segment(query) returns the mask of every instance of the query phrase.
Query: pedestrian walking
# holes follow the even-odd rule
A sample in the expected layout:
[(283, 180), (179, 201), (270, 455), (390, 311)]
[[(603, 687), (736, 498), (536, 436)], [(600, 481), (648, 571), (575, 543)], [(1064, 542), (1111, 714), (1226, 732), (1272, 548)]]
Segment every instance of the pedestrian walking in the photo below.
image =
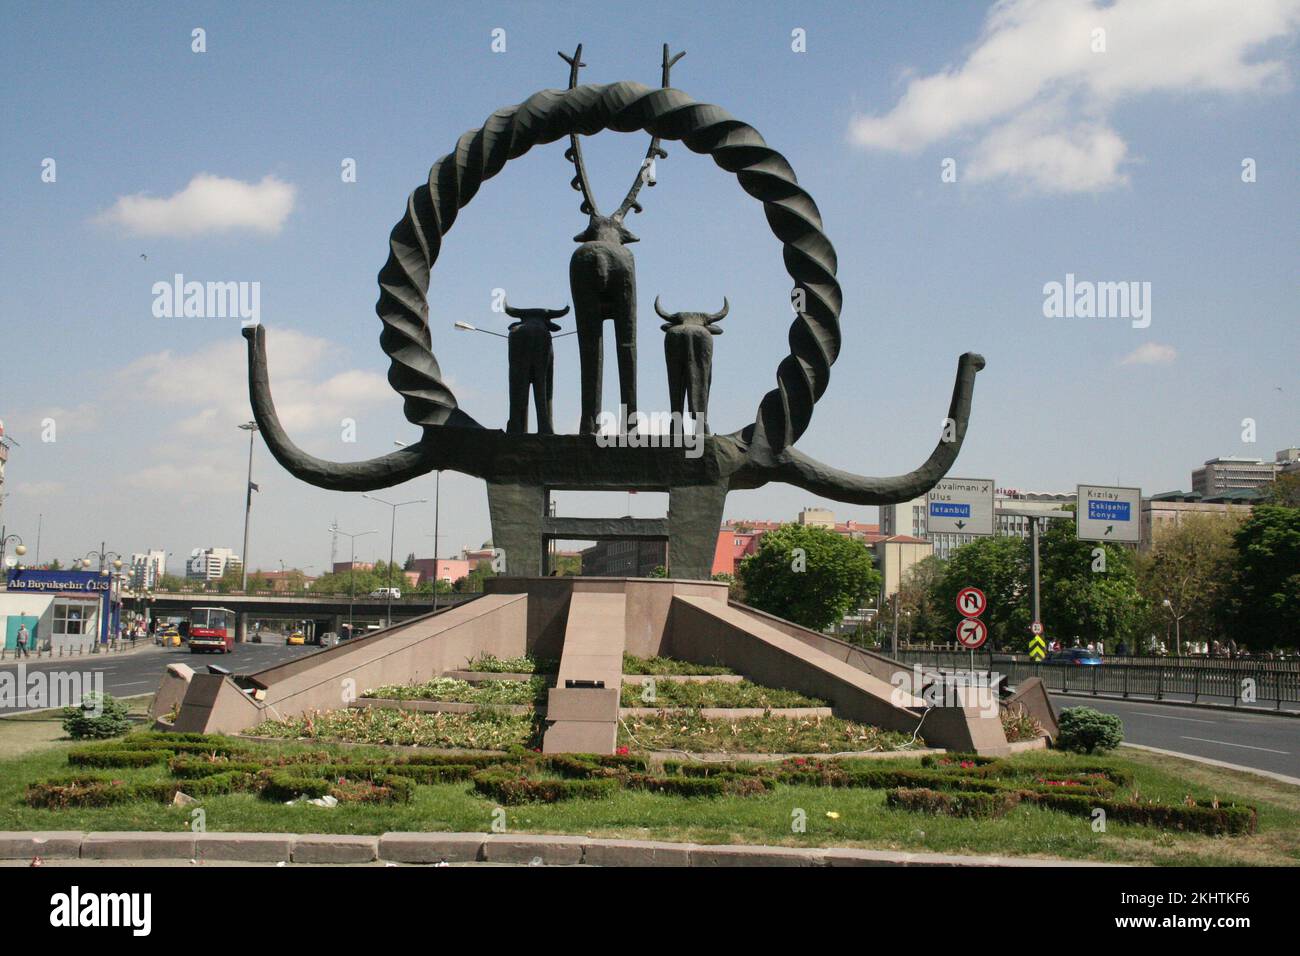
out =
[(29, 657), (28, 648), (30, 637), (28, 629), (25, 623), (20, 623), (16, 636), (17, 648), (17, 656), (22, 657)]

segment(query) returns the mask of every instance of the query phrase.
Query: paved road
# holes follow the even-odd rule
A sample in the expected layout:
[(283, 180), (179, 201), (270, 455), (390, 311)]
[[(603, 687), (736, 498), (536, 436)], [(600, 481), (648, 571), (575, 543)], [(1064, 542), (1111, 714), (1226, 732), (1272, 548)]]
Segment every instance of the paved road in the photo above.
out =
[(1300, 778), (1300, 718), (1214, 710), (1130, 700), (1122, 701), (1082, 696), (1051, 694), (1056, 708), (1086, 706), (1120, 716), (1124, 722), (1126, 740), (1133, 743), (1231, 763)]
[[(216, 664), (238, 673), (252, 673), (286, 660), (320, 650), (312, 646), (285, 646), (282, 636), (271, 643), (257, 644), (252, 643), (236, 644), (231, 654), (192, 654), (186, 647), (168, 648), (153, 646), (140, 651), (66, 658), (44, 658), (24, 661), (28, 688), (36, 671), (81, 674), (82, 690), (93, 690), (97, 674), (102, 674), (103, 690), (114, 696), (123, 697), (154, 692), (168, 663), (181, 662), (201, 670), (209, 664)], [(49, 702), (41, 701), (35, 706), (15, 699), (15, 692), (0, 695), (0, 714), (15, 714), (50, 706)], [(16, 671), (17, 662), (7, 661), (0, 667), (0, 674)], [(60, 707), (74, 702), (59, 700), (51, 703)], [(51, 687), (58, 682), (50, 680)]]

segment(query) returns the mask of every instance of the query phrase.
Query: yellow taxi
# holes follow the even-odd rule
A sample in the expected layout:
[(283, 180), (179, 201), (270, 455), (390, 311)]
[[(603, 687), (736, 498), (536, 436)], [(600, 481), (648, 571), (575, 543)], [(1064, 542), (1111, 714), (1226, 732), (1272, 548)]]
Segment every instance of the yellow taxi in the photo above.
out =
[(289, 636), (286, 641), (286, 645), (291, 646), (300, 646), (305, 645), (306, 641), (304, 632), (300, 630), (294, 630)]

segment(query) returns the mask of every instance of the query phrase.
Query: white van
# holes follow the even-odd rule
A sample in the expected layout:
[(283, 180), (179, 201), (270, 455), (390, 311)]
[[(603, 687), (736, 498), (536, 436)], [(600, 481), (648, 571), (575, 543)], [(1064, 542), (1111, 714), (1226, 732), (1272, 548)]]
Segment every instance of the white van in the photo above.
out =
[(401, 592), (399, 588), (379, 588), (371, 592), (370, 596), (374, 598), (384, 598), (401, 599)]

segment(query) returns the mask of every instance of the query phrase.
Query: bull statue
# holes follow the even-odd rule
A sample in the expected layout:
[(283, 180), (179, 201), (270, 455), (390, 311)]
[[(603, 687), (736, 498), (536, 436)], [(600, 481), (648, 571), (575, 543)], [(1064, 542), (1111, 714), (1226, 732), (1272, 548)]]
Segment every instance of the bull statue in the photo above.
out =
[(526, 433), (528, 429), (528, 396), (531, 388), (537, 413), (537, 434), (554, 434), (552, 411), (554, 362), (552, 333), (561, 330), (554, 320), (569, 314), (569, 306), (559, 310), (539, 308), (527, 309), (513, 308), (505, 300), (503, 304), (506, 315), (517, 320), (508, 327), (509, 405), (508, 433)]
[(690, 312), (665, 313), (657, 295), (654, 305), (655, 311), (666, 322), (660, 327), (665, 333), (664, 345), (669, 391), (669, 410), (684, 420), (688, 409), (695, 422), (697, 434), (708, 434), (707, 415), (712, 372), (713, 336), (722, 334), (723, 330), (715, 325), (728, 314), (729, 304), (725, 296), (722, 310), (714, 313)]
[[(603, 323), (613, 322), (623, 419), (620, 427), (625, 431), (637, 410), (636, 367), (636, 329), (637, 307), (634, 257), (626, 245), (639, 241), (622, 223), (628, 213), (642, 211), (636, 197), (644, 184), (654, 185), (653, 166), (655, 159), (667, 157), (658, 136), (653, 136), (637, 177), (618, 210), (609, 216), (602, 215), (597, 207), (584, 164), (579, 136), (576, 132), (570, 135), (570, 146), (564, 155), (576, 168), (571, 185), (583, 195), (580, 211), (589, 216), (588, 227), (573, 239), (581, 244), (571, 257), (569, 273), (579, 347), (581, 394), (579, 434), (596, 435), (603, 387)], [(582, 49), (580, 44), (573, 55), (559, 54), (570, 66), (569, 90), (576, 89)], [(668, 89), (671, 66), (685, 54), (670, 56), (667, 43), (663, 46), (662, 88)]]

